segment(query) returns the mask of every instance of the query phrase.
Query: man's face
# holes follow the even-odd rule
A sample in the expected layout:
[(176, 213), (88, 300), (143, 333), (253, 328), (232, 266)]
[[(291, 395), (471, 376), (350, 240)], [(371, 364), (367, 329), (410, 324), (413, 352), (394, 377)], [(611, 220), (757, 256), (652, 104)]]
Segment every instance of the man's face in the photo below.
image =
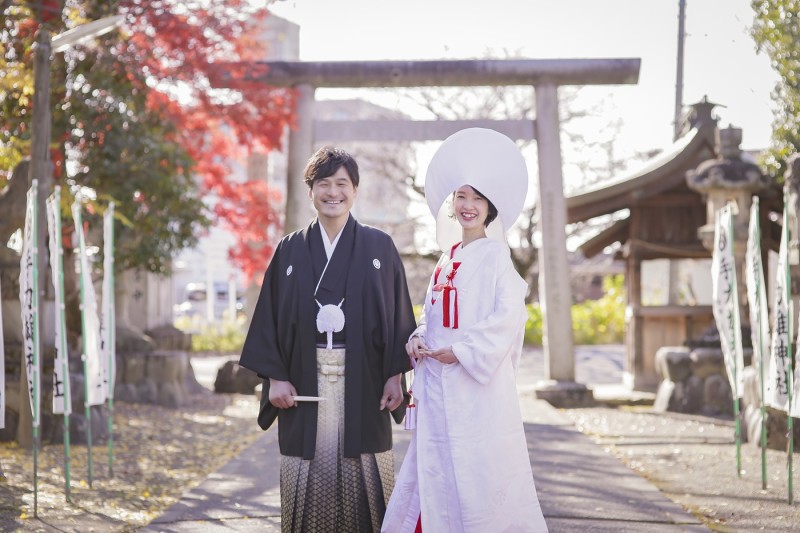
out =
[(345, 167), (340, 167), (334, 174), (328, 177), (315, 180), (312, 185), (309, 194), (320, 219), (334, 222), (346, 219), (356, 197), (357, 191), (353, 184)]

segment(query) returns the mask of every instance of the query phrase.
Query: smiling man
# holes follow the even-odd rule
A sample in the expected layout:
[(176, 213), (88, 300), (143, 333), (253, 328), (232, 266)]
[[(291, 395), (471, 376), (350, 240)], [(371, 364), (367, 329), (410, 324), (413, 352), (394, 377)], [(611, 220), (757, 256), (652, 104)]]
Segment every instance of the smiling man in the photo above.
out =
[(341, 148), (323, 147), (310, 158), (303, 175), (318, 216), (308, 227), (283, 237), (267, 270), (239, 364), (256, 372), (264, 381), (258, 424), (266, 431), (277, 417), (281, 458), (280, 470), (282, 531), (323, 531), (328, 532), (379, 531), (394, 482), (391, 427), (391, 416), (399, 423), (405, 414), (406, 399), (402, 374), (411, 368), (404, 346), (416, 326), (402, 262), (390, 237), (380, 230), (359, 224), (350, 212), (357, 195), (359, 173), (356, 161)]

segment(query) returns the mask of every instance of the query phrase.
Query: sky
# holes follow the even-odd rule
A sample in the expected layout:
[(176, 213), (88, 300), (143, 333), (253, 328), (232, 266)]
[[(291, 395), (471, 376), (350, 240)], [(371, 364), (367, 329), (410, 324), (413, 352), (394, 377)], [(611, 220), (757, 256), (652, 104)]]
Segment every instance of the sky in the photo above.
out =
[[(468, 2), (458, 0), (279, 0), (271, 5), (272, 12), (300, 25), (300, 59), (310, 61), (341, 60), (469, 59), (486, 57), (486, 50), (519, 52), (525, 58), (588, 58), (641, 57), (639, 84), (627, 86), (602, 86), (590, 90), (599, 98), (610, 98), (609, 117), (622, 119), (619, 141), (636, 150), (668, 147), (672, 140), (675, 97), (679, 0), (489, 0)], [(777, 79), (765, 54), (757, 54), (748, 30), (753, 18), (749, 0), (686, 0), (683, 104), (695, 103), (707, 95), (708, 99), (725, 106), (716, 109), (722, 127), (732, 125), (743, 129), (742, 148), (756, 150), (768, 146), (773, 106), (769, 95)], [(317, 98), (347, 97), (353, 90), (317, 90)], [(362, 98), (366, 90), (357, 90)]]
[[(641, 58), (639, 83), (625, 86), (597, 86), (584, 93), (605, 103), (605, 116), (597, 119), (595, 128), (619, 119), (621, 125), (617, 137), (621, 153), (669, 148), (673, 137), (679, 0), (277, 0), (269, 5), (272, 12), (299, 25), (301, 61), (447, 59), (485, 58), (488, 49), (501, 58), (504, 50), (528, 58)], [(753, 18), (749, 0), (686, 0), (686, 26), (683, 101), (686, 105), (707, 98), (726, 107), (715, 108), (721, 127), (732, 125), (743, 129), (743, 149), (759, 150), (769, 146), (773, 105), (769, 96), (777, 80), (765, 54), (757, 54), (748, 30)], [(405, 103), (388, 91), (318, 89), (316, 95), (319, 99), (360, 97), (391, 108)], [(417, 148), (417, 164), (420, 182), (437, 143), (420, 143)], [(569, 153), (565, 153), (565, 188), (580, 187), (580, 177), (570, 176)], [(527, 158), (530, 176), (537, 176), (536, 162)], [(527, 204), (535, 202), (536, 187), (530, 186)], [(416, 205), (415, 215), (425, 211), (424, 205)]]

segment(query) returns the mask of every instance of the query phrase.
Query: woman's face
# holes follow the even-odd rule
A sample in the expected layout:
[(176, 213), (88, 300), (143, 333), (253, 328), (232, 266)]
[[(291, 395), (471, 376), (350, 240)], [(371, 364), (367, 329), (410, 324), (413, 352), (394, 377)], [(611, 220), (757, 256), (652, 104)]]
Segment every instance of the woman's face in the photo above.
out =
[(484, 228), (484, 224), (489, 212), (489, 205), (488, 200), (477, 193), (471, 186), (465, 185), (455, 191), (453, 202), (454, 213), (456, 218), (464, 230), (475, 230)]

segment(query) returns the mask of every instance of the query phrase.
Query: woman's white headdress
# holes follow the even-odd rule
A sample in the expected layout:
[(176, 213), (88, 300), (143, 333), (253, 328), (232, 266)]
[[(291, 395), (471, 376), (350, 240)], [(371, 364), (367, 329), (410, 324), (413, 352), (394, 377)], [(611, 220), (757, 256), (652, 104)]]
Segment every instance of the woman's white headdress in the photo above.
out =
[(449, 252), (452, 246), (461, 240), (461, 227), (456, 220), (449, 216), (451, 212), (450, 199), (454, 191), (464, 185), (469, 185), (476, 189), (494, 204), (498, 211), (498, 218), (487, 227), (487, 236), (505, 242), (506, 231), (515, 223), (523, 208), (527, 193), (528, 183), (527, 167), (519, 149), (510, 138), (494, 130), (482, 128), (468, 128), (451, 135), (439, 147), (428, 166), (425, 183), (425, 197), (432, 215), (436, 218), (437, 243), (442, 251)]

